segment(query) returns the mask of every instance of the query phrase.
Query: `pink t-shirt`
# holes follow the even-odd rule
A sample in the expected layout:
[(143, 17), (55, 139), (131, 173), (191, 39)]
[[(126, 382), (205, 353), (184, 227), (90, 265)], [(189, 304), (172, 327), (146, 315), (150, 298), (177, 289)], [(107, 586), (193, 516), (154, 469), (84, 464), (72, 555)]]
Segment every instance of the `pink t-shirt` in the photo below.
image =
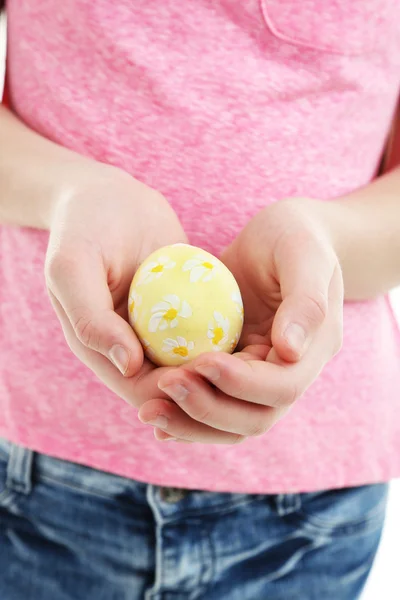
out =
[[(9, 37), (8, 66), (10, 101), (18, 116), (39, 133), (78, 152), (117, 165), (167, 196), (193, 243), (218, 255), (257, 211), (282, 197), (307, 195), (328, 201), (368, 183), (376, 172), (398, 95), (400, 78), (400, 5), (398, 0), (171, 0), (69, 0), (8, 0)], [(246, 492), (295, 492), (381, 481), (400, 474), (400, 333), (387, 298), (345, 304), (344, 347), (293, 409), (270, 433), (236, 446), (160, 444), (153, 439), (152, 428), (137, 422), (133, 409), (109, 391), (70, 353), (46, 294), (43, 272), (47, 232), (3, 226), (0, 230), (0, 435), (39, 451), (151, 483), (192, 488)]]

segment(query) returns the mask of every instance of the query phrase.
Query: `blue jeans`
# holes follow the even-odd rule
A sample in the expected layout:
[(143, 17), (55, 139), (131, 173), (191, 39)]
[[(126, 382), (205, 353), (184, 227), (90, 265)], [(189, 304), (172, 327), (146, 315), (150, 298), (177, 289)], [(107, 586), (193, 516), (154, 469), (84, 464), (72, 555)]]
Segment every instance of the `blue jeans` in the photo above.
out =
[(0, 439), (0, 600), (243, 600), (357, 600), (366, 580), (378, 546), (384, 517), (387, 489), (385, 484), (314, 493), (268, 495), (215, 493), (165, 488), (145, 484), (39, 454)]

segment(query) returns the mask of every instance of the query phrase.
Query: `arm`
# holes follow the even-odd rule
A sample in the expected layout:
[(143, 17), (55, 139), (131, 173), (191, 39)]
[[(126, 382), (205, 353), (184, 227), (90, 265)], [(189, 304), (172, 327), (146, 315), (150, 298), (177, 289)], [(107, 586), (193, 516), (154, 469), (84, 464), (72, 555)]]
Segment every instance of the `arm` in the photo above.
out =
[(369, 185), (334, 203), (326, 203), (326, 215), (331, 218), (331, 227), (334, 227), (336, 242), (334, 242), (343, 271), (345, 290), (345, 300), (364, 300), (386, 292), (400, 284), (400, 168), (395, 168)]
[(388, 141), (381, 171), (385, 174), (367, 186), (333, 203), (325, 203), (328, 229), (333, 227), (333, 237), (340, 262), (342, 267), (345, 287), (345, 300), (364, 300), (386, 292), (400, 284), (400, 118), (400, 102), (397, 107)]
[(29, 129), (4, 107), (0, 107), (0, 223), (5, 223), (50, 229), (49, 242), (44, 270), (49, 296), (62, 326), (68, 344), (77, 357), (92, 370), (114, 392), (136, 407), (157, 392), (158, 370), (144, 360), (141, 346), (127, 320), (127, 301), (130, 283), (138, 265), (155, 249), (172, 243), (188, 242), (179, 220), (167, 201), (161, 194), (138, 181), (122, 170), (79, 155), (44, 138)]
[(4, 106), (0, 106), (0, 223), (13, 224), (48, 229), (50, 225), (51, 215), (56, 202), (82, 185), (90, 172), (99, 171), (98, 176), (108, 172), (103, 164), (99, 170), (99, 164), (64, 148), (42, 137), (28, 128)]

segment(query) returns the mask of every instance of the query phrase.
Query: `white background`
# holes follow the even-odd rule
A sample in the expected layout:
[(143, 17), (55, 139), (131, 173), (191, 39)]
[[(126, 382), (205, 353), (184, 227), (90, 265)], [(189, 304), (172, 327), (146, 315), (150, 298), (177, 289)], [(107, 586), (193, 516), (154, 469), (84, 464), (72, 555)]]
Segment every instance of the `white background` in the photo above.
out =
[[(399, 534), (400, 532), (400, 480), (393, 481), (391, 486), (387, 516), (382, 541), (377, 558), (362, 600), (399, 600), (400, 596), (400, 570), (399, 566), (400, 546)], [(2, 91), (2, 79), (3, 77), (2, 68), (5, 52), (5, 27), (0, 16), (0, 98)], [(394, 306), (400, 322), (400, 288), (394, 292), (392, 297)], [(394, 418), (399, 418), (399, 415), (394, 415)]]
[[(364, 593), (363, 600), (400, 600), (400, 571), (399, 567), (400, 547), (400, 541), (399, 537), (400, 531), (400, 480), (396, 480), (391, 483), (387, 515), (381, 545), (371, 575)], [(400, 288), (397, 288), (392, 295), (393, 304), (400, 323)], [(399, 418), (399, 415), (394, 415), (394, 418)], [(400, 198), (399, 200), (399, 210), (400, 208)]]

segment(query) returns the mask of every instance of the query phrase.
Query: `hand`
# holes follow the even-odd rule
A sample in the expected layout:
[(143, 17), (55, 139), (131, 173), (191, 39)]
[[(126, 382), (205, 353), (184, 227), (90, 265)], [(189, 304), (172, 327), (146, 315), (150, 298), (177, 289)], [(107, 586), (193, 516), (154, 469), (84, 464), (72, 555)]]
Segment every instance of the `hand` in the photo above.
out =
[(324, 213), (324, 203), (314, 200), (293, 199), (279, 202), (263, 210), (248, 224), (229, 248), (223, 254), (222, 259), (236, 277), (244, 300), (245, 322), (238, 352), (232, 355), (221, 353), (204, 354), (189, 364), (161, 375), (158, 386), (176, 402), (157, 398), (141, 406), (139, 416), (142, 421), (157, 424), (156, 419), (162, 417), (156, 436), (160, 441), (172, 437), (184, 441), (208, 443), (238, 443), (247, 437), (265, 433), (280, 419), (317, 377), (325, 365), (340, 349), (342, 336), (343, 285), (341, 271), (334, 247), (335, 240)]
[(60, 191), (51, 219), (50, 236), (45, 269), (48, 291), (68, 343), (73, 353), (99, 377), (114, 392), (136, 407), (156, 394), (158, 377), (155, 366), (143, 357), (142, 348), (127, 320), (127, 300), (130, 283), (139, 264), (153, 251), (165, 245), (188, 241), (173, 210), (161, 195), (118, 169), (97, 163), (89, 168), (86, 161), (83, 176), (81, 167), (75, 171), (72, 165), (70, 189)]

